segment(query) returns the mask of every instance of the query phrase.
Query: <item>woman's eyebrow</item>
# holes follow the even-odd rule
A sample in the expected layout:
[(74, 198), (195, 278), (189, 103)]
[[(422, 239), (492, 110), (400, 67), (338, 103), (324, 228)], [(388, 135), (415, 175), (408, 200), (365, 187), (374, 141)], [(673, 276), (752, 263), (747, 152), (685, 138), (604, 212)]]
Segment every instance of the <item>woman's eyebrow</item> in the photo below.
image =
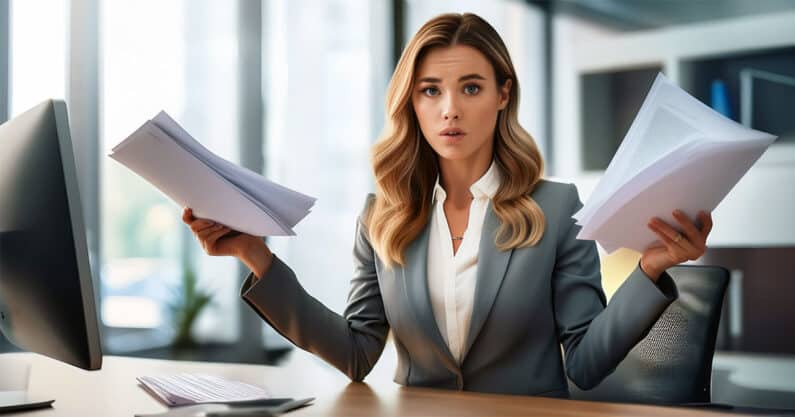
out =
[(424, 77), (417, 80), (418, 83), (426, 82), (429, 83), (440, 83), (441, 81), (441, 79), (433, 77)]
[[(479, 74), (475, 73), (471, 73), (473, 74), (468, 74), (460, 77), (458, 80), (460, 82), (474, 79), (479, 80), (485, 80), (485, 78)], [(417, 80), (417, 83), (427, 82), (428, 83), (439, 83), (442, 81), (440, 78), (432, 77), (424, 77)]]
[(486, 79), (482, 76), (481, 75), (476, 73), (472, 73), (472, 74), (465, 75), (459, 78), (459, 82), (475, 79), (477, 80), (481, 80), (485, 81)]

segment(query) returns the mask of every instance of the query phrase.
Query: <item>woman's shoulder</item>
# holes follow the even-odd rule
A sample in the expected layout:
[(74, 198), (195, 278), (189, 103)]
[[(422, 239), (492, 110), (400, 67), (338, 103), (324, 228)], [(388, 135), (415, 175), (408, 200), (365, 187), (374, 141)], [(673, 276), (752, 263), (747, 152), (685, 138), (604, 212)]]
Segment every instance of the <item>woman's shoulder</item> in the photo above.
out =
[(530, 194), (533, 199), (540, 204), (543, 201), (555, 202), (559, 204), (564, 203), (577, 196), (577, 190), (574, 184), (550, 180), (548, 179), (540, 179), (536, 184)]
[[(543, 179), (536, 184), (536, 186), (531, 193), (531, 197), (541, 209), (543, 211), (548, 228), (547, 230), (555, 234), (564, 233), (569, 229), (566, 225), (570, 225), (573, 221), (572, 216), (582, 207), (575, 184)], [(557, 230), (557, 232), (550, 231)]]
[(369, 224), (369, 220), (377, 196), (373, 193), (368, 193), (365, 198), (364, 204), (362, 209), (359, 215), (359, 221), (365, 226)]
[(364, 207), (363, 205), (362, 214), (364, 215), (368, 214), (374, 204), (376, 199), (376, 195), (373, 193), (368, 193), (365, 198)]

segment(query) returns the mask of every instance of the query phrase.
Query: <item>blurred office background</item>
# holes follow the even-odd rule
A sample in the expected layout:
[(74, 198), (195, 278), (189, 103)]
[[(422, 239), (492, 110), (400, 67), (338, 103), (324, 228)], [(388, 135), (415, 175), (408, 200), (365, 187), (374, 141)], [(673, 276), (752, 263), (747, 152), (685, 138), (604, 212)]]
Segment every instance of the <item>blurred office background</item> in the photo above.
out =
[[(49, 97), (63, 97), (68, 103), (106, 353), (274, 364), (289, 353), (290, 345), (268, 327), (239, 299), (239, 287), (246, 272), (234, 259), (206, 257), (180, 219), (181, 209), (150, 185), (107, 157), (108, 150), (160, 110), (166, 110), (213, 152), (319, 199), (313, 211), (296, 229), (297, 237), (268, 239), (271, 248), (292, 266), (309, 292), (337, 312), (342, 312), (346, 301), (356, 217), (373, 185), (368, 151), (383, 127), (385, 89), (402, 47), (424, 21), (440, 13), (473, 11), (494, 25), (508, 45), (522, 86), (520, 120), (542, 148), (549, 177), (577, 184), (585, 201), (615, 152), (659, 70), (708, 105), (738, 121), (781, 136), (714, 213), (716, 225), (702, 263), (722, 265), (733, 272), (719, 332), (715, 367), (717, 398), (741, 387), (749, 405), (795, 407), (795, 106), (795, 0), (689, 0), (431, 1), (409, 0), (136, 0), (0, 0), (0, 122), (14, 116)], [(183, 276), (194, 270), (201, 289), (213, 293), (212, 302), (199, 317), (193, 332), (198, 344), (188, 350), (170, 348), (175, 331), (171, 306)], [(621, 251), (603, 258), (604, 287), (611, 295), (637, 261), (638, 253)], [(381, 362), (395, 363), (388, 350)], [(14, 349), (0, 340), (0, 349)]]

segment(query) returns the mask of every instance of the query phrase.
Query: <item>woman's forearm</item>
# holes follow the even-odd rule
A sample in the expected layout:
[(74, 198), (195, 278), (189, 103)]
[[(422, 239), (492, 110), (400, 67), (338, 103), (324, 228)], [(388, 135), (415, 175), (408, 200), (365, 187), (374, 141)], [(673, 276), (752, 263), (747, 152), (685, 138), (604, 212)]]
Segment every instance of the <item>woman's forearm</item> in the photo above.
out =
[(265, 243), (259, 238), (257, 238), (250, 243), (238, 257), (254, 274), (258, 279), (264, 276), (270, 268), (274, 256)]

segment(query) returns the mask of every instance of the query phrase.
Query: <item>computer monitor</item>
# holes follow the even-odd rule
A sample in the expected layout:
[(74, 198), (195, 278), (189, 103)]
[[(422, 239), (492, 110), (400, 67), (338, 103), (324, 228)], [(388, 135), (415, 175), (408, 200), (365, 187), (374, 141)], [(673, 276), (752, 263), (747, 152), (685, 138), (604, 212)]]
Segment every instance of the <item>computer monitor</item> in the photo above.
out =
[(97, 315), (74, 157), (69, 129), (66, 104), (59, 100), (49, 100), (0, 125), (0, 329), (10, 342), (21, 348), (88, 370), (101, 368), (102, 357)]

